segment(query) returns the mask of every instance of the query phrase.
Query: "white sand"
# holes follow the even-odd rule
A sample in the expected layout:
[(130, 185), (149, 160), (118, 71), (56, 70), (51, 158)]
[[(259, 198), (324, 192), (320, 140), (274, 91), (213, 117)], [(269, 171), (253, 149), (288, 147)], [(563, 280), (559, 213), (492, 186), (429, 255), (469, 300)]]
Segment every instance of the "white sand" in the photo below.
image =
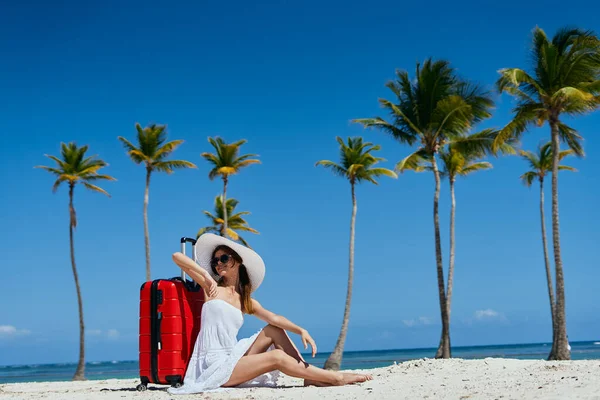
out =
[(139, 383), (137, 379), (72, 382), (26, 383), (0, 385), (0, 399), (191, 399), (332, 399), (356, 400), (369, 399), (377, 400), (382, 399), (600, 399), (600, 360), (550, 362), (539, 360), (489, 359), (482, 360), (464, 360), (460, 359), (440, 360), (426, 359), (406, 362), (393, 366), (369, 370), (375, 379), (365, 383), (340, 387), (317, 388), (313, 387), (303, 388), (301, 380), (285, 376), (278, 382), (282, 387), (274, 389), (270, 388), (232, 389), (222, 393), (198, 394), (190, 396), (174, 396), (165, 391), (166, 387), (153, 385), (145, 392), (137, 392), (134, 387)]

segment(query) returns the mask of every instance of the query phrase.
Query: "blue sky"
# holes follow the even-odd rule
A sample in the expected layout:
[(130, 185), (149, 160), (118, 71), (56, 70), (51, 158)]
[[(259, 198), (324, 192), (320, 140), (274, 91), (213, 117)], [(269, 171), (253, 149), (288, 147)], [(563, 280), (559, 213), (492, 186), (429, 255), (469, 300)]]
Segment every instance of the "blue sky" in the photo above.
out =
[[(382, 114), (376, 99), (391, 96), (384, 86), (398, 68), (414, 71), (415, 62), (430, 57), (448, 59), (461, 75), (491, 87), (501, 67), (526, 67), (531, 29), (539, 25), (551, 35), (559, 26), (570, 24), (599, 31), (597, 2), (588, 1), (577, 7), (557, 9), (546, 1), (485, 3), (466, 1), (403, 4), (399, 2), (229, 2), (225, 3), (71, 2), (51, 3), (24, 1), (3, 4), (0, 14), (0, 106), (2, 110), (0, 229), (0, 364), (65, 362), (77, 360), (78, 324), (76, 298), (69, 259), (67, 190), (51, 194), (52, 176), (33, 166), (50, 163), (43, 154), (58, 154), (61, 140), (84, 144), (110, 164), (104, 171), (119, 180), (101, 185), (113, 196), (109, 198), (77, 188), (75, 198), (79, 222), (75, 238), (77, 263), (83, 292), (88, 360), (137, 359), (139, 288), (144, 279), (143, 201), (144, 171), (128, 159), (116, 136), (134, 137), (135, 122), (168, 124), (169, 138), (186, 140), (173, 156), (195, 162), (199, 169), (152, 175), (149, 216), (153, 278), (177, 276), (178, 270), (170, 258), (181, 236), (194, 235), (207, 221), (201, 210), (211, 210), (222, 183), (208, 180), (209, 166), (199, 155), (211, 149), (206, 137), (218, 135), (228, 140), (249, 139), (242, 151), (259, 154), (262, 164), (252, 166), (230, 180), (228, 194), (240, 200), (239, 209), (253, 212), (247, 219), (261, 234), (246, 237), (266, 261), (267, 277), (255, 296), (263, 305), (310, 330), (321, 351), (331, 351), (339, 332), (345, 299), (351, 202), (348, 183), (313, 164), (320, 159), (338, 159), (336, 136), (359, 135), (382, 146), (383, 166), (391, 167), (411, 151), (378, 131), (366, 131), (348, 121)], [(527, 165), (517, 157), (491, 159), (494, 168), (457, 182), (456, 269), (452, 316), (452, 344), (459, 345), (548, 341), (552, 339), (539, 228), (538, 189), (526, 189), (517, 179)], [(357, 188), (356, 272), (347, 350), (436, 346), (440, 330), (432, 225), (433, 176), (407, 173), (396, 179), (382, 178), (379, 186), (364, 184)], [(570, 122), (585, 136), (586, 159), (568, 161), (580, 171), (560, 174), (561, 235), (565, 271), (569, 337), (573, 340), (598, 340), (600, 307), (596, 301), (600, 227), (598, 173), (600, 166), (600, 112)], [(497, 95), (494, 116), (480, 127), (503, 125), (510, 116), (511, 98)], [(448, 265), (448, 189), (443, 184), (441, 210), (444, 265)], [(530, 133), (522, 144), (530, 150), (550, 136), (547, 126)], [(251, 335), (264, 324), (248, 316), (239, 336)]]

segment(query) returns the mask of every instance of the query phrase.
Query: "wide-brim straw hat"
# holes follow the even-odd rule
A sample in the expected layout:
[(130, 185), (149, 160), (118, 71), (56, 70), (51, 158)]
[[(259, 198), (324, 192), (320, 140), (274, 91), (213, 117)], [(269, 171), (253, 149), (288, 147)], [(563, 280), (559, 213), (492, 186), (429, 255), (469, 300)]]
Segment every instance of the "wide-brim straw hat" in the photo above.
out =
[(214, 273), (210, 264), (213, 252), (218, 245), (226, 245), (238, 254), (243, 259), (242, 263), (246, 268), (253, 292), (261, 285), (265, 275), (265, 265), (263, 259), (253, 250), (239, 243), (212, 233), (205, 233), (198, 238), (195, 247), (196, 260), (198, 264), (208, 272), (216, 281), (220, 277)]

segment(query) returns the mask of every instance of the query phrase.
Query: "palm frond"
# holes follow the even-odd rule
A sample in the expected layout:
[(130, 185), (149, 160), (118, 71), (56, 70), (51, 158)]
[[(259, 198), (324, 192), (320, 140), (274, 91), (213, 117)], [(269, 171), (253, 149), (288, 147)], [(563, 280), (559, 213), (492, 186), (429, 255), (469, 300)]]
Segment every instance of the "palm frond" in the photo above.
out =
[(253, 248), (247, 243), (247, 241), (245, 239), (238, 235), (238, 241), (239, 241), (245, 246), (251, 249)]
[(406, 157), (396, 164), (395, 169), (398, 172), (402, 173), (407, 170), (411, 170), (415, 172), (421, 172), (426, 171), (426, 164), (431, 162), (433, 156), (424, 149), (421, 148)]
[(238, 240), (239, 236), (235, 231), (228, 226), (227, 229), (227, 233), (230, 238), (235, 241)]
[(44, 169), (45, 170), (59, 176), (63, 174), (63, 171), (59, 170), (59, 169), (46, 166), (38, 165), (40, 166), (35, 166), (34, 168)]
[(465, 176), (470, 174), (474, 172), (493, 168), (492, 164), (488, 162), (476, 162), (467, 165), (461, 168), (459, 175)]
[(485, 129), (479, 132), (465, 136), (460, 136), (452, 139), (449, 145), (452, 149), (467, 156), (475, 156), (482, 157), (485, 155), (492, 155), (497, 156), (498, 153), (511, 155), (517, 153), (514, 144), (514, 140), (510, 137), (495, 146), (494, 144), (499, 133), (498, 129), (489, 129)]
[(155, 152), (154, 157), (155, 160), (161, 160), (167, 156), (171, 153), (185, 141), (183, 140), (174, 140), (166, 143)]
[(524, 185), (530, 187), (533, 183), (539, 176), (536, 172), (532, 171), (527, 171), (529, 172), (524, 173), (520, 178)]
[(409, 118), (406, 115), (401, 109), (401, 108), (389, 101), (384, 99), (380, 99), (380, 104), (385, 108), (389, 109), (394, 116), (396, 120), (401, 120), (403, 124), (404, 124), (412, 130), (412, 132), (417, 133), (421, 131), (417, 125)]
[(63, 177), (64, 176), (59, 176), (57, 180), (54, 183), (52, 187), (52, 192), (55, 194), (59, 187), (62, 183), (68, 180)]
[(558, 125), (559, 135), (562, 141), (566, 143), (574, 152), (578, 157), (583, 157), (585, 154), (581, 142), (584, 138), (574, 129), (559, 121)]
[(435, 110), (436, 118), (440, 122), (432, 138), (435, 140), (444, 132), (452, 132), (452, 134), (459, 134), (465, 132), (470, 126), (471, 121), (473, 117), (471, 106), (460, 96), (456, 95), (450, 95), (439, 101)]
[(217, 155), (213, 154), (214, 153), (203, 152), (202, 154), (201, 152), (201, 157), (205, 158), (208, 161), (215, 165), (219, 165), (219, 161)]
[[(541, 167), (540, 157), (532, 152), (531, 151), (527, 151), (521, 150), (519, 154), (520, 154), (520, 156), (528, 161), (532, 170), (539, 170)], [(540, 151), (543, 155), (543, 151), (541, 148)]]
[(170, 160), (168, 161), (160, 161), (152, 163), (152, 168), (157, 171), (164, 172), (171, 174), (174, 169), (193, 168), (197, 168), (197, 166), (190, 162), (182, 160)]
[(117, 179), (111, 176), (103, 174), (92, 174), (94, 175), (89, 175), (84, 178), (87, 181), (106, 180), (112, 181), (116, 181)]
[(260, 160), (254, 159), (250, 159), (248, 160), (244, 160), (237, 163), (236, 164), (235, 168), (236, 172), (240, 169), (248, 166), (254, 164), (260, 164), (261, 162)]
[(573, 167), (564, 165), (559, 165), (558, 168), (560, 170), (565, 170), (573, 172), (577, 172), (577, 169)]
[(380, 117), (374, 118), (355, 119), (350, 122), (362, 124), (364, 128), (377, 128), (391, 135), (395, 139), (399, 141), (400, 143), (412, 145), (416, 141), (417, 137), (412, 133), (401, 129), (395, 126), (384, 120)]
[(231, 228), (236, 230), (250, 232), (255, 234), (259, 234), (259, 232), (253, 228), (243, 225), (236, 225)]
[(118, 136), (118, 139), (122, 142), (128, 153), (134, 162), (138, 164), (145, 160), (145, 156), (141, 151), (125, 138), (121, 136)]
[(517, 68), (506, 68), (499, 71), (501, 76), (496, 83), (497, 88), (499, 92), (510, 91), (510, 88), (516, 87), (517, 88), (522, 85), (528, 88), (527, 91), (531, 94), (534, 90), (545, 95), (545, 92), (539, 82), (538, 82), (526, 72), (524, 70)]
[(387, 176), (393, 178), (398, 178), (398, 176), (394, 171), (384, 168), (372, 168), (370, 169), (369, 170), (369, 175), (377, 177), (382, 176)]
[(60, 169), (65, 170), (69, 168), (68, 166), (69, 164), (55, 156), (51, 155), (44, 155), (54, 161), (55, 161)]
[(319, 166), (320, 165), (326, 168), (327, 168), (331, 169), (334, 174), (338, 176), (344, 177), (348, 177), (348, 171), (341, 166), (329, 160), (321, 160), (317, 162), (316, 162), (315, 166)]
[(543, 105), (536, 103), (533, 104), (520, 104), (513, 110), (515, 113), (514, 117), (509, 123), (499, 130), (494, 140), (492, 148), (493, 152), (495, 153), (499, 152), (502, 145), (506, 143), (517, 143), (520, 139), (523, 133), (532, 125), (538, 124), (545, 110)]
[(215, 229), (217, 228), (210, 226), (212, 227), (206, 227), (199, 229), (198, 234), (197, 232), (196, 239), (197, 239), (202, 235), (205, 233), (210, 232), (217, 233), (218, 235), (219, 231)]
[(82, 183), (87, 189), (101, 193), (109, 197), (111, 197), (110, 194), (103, 189), (97, 186), (84, 181)]

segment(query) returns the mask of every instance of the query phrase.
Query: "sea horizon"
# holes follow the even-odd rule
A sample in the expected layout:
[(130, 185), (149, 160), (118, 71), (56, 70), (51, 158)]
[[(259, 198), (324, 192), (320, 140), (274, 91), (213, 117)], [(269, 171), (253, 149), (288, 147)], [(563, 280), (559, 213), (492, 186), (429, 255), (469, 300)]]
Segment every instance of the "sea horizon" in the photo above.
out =
[[(344, 351), (341, 369), (368, 369), (388, 366), (403, 362), (419, 359), (434, 359), (436, 348), (432, 347), (422, 348), (366, 350)], [(452, 358), (473, 359), (494, 358), (531, 359), (546, 359), (552, 342), (541, 342), (537, 343), (523, 343), (465, 346), (452, 346)], [(77, 362), (62, 362), (60, 363), (0, 365), (0, 384), (25, 382), (71, 381)], [(120, 379), (133, 379), (139, 377), (138, 368), (138, 360), (102, 360), (102, 361), (86, 361), (86, 379), (91, 380)], [(600, 340), (595, 340), (570, 342), (572, 347), (571, 354), (571, 360), (600, 359)], [(322, 367), (330, 352), (323, 352), (312, 358), (309, 353), (301, 353), (310, 364)]]

